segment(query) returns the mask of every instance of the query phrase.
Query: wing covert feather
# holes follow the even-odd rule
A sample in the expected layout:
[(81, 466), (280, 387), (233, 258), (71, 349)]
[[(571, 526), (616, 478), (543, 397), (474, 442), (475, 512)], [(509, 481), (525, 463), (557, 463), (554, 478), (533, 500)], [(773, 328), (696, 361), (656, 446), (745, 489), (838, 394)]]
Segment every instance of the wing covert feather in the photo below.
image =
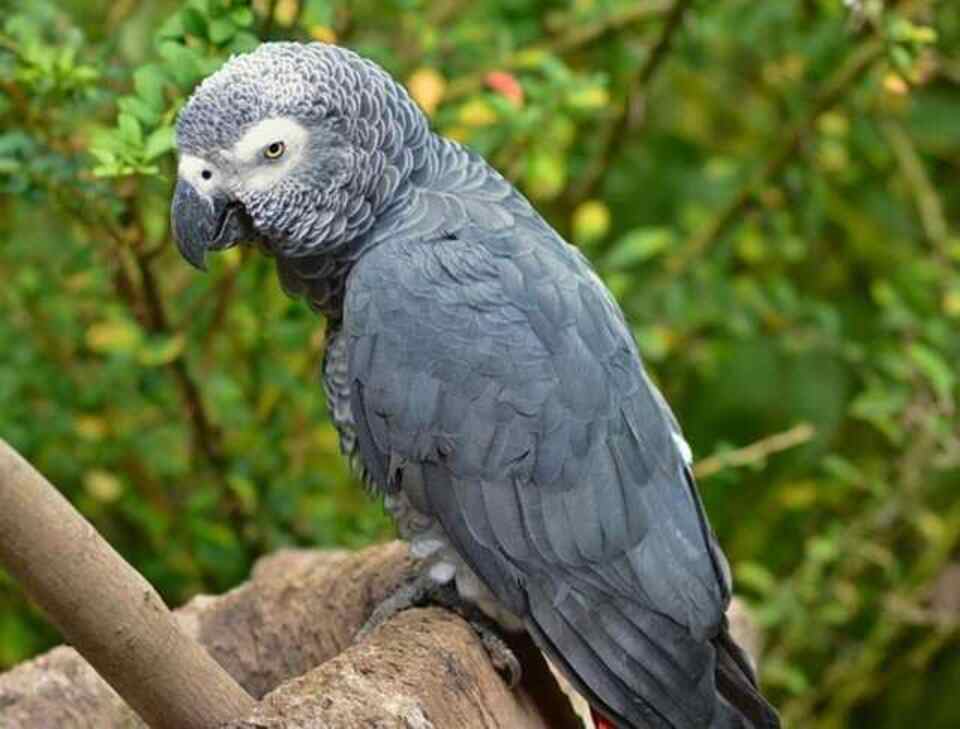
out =
[(467, 225), (452, 239), (388, 242), (363, 257), (351, 274), (345, 308), (353, 409), (358, 425), (358, 448), (371, 476), (386, 490), (397, 486), (390, 464), (420, 462), (446, 477), (426, 482), (427, 497), (447, 531), (458, 532), (467, 563), (492, 562), (480, 570), (495, 589), (543, 576), (561, 577), (572, 587), (641, 603), (648, 609), (680, 619), (695, 634), (710, 634), (720, 624), (730, 589), (710, 554), (709, 535), (682, 459), (671, 437), (676, 422), (642, 370), (632, 338), (616, 305), (580, 255), (544, 227), (520, 221), (507, 230), (489, 231)]

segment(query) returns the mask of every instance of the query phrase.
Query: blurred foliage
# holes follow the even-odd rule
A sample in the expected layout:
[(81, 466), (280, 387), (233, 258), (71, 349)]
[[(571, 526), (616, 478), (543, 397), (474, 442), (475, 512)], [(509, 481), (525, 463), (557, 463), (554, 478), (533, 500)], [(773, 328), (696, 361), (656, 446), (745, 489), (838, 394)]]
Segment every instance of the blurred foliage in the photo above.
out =
[[(680, 416), (698, 457), (711, 457), (700, 488), (735, 569), (739, 589), (754, 605), (767, 633), (763, 679), (792, 727), (901, 727), (906, 716), (932, 727), (960, 727), (960, 615), (943, 608), (960, 586), (943, 582), (960, 542), (960, 435), (956, 410), (960, 353), (960, 7), (957, 3), (818, 0), (695, 2), (656, 0), (335, 2), (331, 0), (35, 1), (3, 7), (0, 64), (0, 432), (61, 487), (117, 548), (175, 604), (200, 591), (221, 591), (243, 579), (256, 555), (287, 544), (358, 545), (392, 533), (380, 507), (369, 500), (339, 457), (317, 377), (324, 324), (279, 291), (269, 261), (238, 250), (211, 259), (212, 273), (201, 277), (181, 262), (169, 242), (167, 213), (174, 168), (171, 124), (190, 89), (229, 56), (270, 37), (338, 41), (372, 57), (405, 82), (441, 131), (480, 150), (527, 193), (556, 226), (589, 254), (625, 308), (648, 364)], [(52, 645), (56, 636), (0, 574), (0, 667)]]

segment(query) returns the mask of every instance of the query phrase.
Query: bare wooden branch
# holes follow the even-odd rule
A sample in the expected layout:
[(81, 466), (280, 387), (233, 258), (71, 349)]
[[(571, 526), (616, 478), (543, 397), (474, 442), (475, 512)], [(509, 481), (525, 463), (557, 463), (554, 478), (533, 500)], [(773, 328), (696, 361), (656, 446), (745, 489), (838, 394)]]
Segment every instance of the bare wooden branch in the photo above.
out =
[(579, 729), (571, 714), (566, 722), (553, 724), (524, 687), (514, 693), (492, 669), (488, 657), (469, 626), (447, 610), (432, 608), (405, 611), (375, 632), (371, 638), (269, 694), (249, 717), (228, 724), (224, 729), (305, 729), (310, 726), (337, 729), (455, 727), (459, 729), (485, 729), (492, 726), (516, 729)]
[[(524, 665), (524, 680), (519, 691), (509, 692), (490, 664), (472, 631), (457, 616), (435, 609), (409, 611), (383, 625), (367, 641), (354, 645), (354, 636), (371, 612), (414, 567), (405, 546), (396, 542), (356, 552), (283, 551), (260, 561), (250, 582), (222, 596), (198, 598), (177, 613), (184, 630), (199, 641), (255, 697), (267, 696), (255, 712), (231, 726), (252, 727), (259, 720), (273, 728), (314, 726), (355, 727), (361, 717), (379, 726), (409, 729), (405, 721), (422, 713), (437, 725), (467, 729), (507, 726), (523, 729), (579, 729), (572, 710), (539, 653), (524, 638), (512, 645)], [(5, 729), (138, 729), (144, 726), (72, 648), (59, 648), (0, 676), (0, 725)]]
[(745, 466), (761, 463), (772, 455), (801, 445), (812, 439), (817, 432), (810, 423), (801, 423), (788, 430), (768, 436), (741, 448), (715, 454), (696, 462), (694, 470), (697, 478), (707, 478), (729, 467)]
[[(412, 727), (451, 726), (467, 729), (507, 726), (517, 729), (577, 729), (590, 726), (581, 698), (568, 695), (527, 636), (510, 639), (525, 671), (521, 687), (511, 692), (493, 668), (475, 634), (459, 617), (439, 609), (410, 610), (387, 622), (359, 644), (354, 637), (374, 608), (416, 568), (404, 544), (393, 542), (357, 552), (286, 550), (259, 561), (249, 582), (220, 597), (199, 597), (177, 612), (179, 630), (164, 655), (155, 655), (153, 643), (141, 641), (134, 629), (124, 630), (120, 649), (142, 652), (157, 673), (173, 665), (186, 681), (192, 674), (190, 663), (181, 664), (181, 639), (193, 650), (199, 642), (238, 684), (261, 701), (251, 711), (235, 713), (220, 729), (304, 729), (308, 727), (408, 729)], [(10, 729), (143, 729), (144, 723), (74, 649), (62, 647), (0, 675), (0, 727)], [(60, 578), (50, 587), (84, 613), (85, 630), (112, 638), (116, 626), (130, 625), (125, 618), (72, 583), (84, 579), (82, 573)], [(24, 523), (22, 529), (40, 532), (52, 528), (56, 547), (67, 555), (62, 569), (75, 569), (76, 554), (85, 560), (98, 553), (87, 546), (92, 527), (84, 523), (84, 536), (60, 537), (58, 513), (47, 513), (50, 524)], [(192, 687), (195, 691), (169, 695), (159, 727), (194, 727), (179, 717), (217, 696), (206, 692), (202, 677)], [(16, 513), (5, 508), (14, 483), (31, 483), (40, 477), (7, 448), (0, 465), (0, 509), (5, 517)], [(165, 611), (150, 588), (137, 577), (129, 595), (113, 591), (127, 583), (115, 574), (107, 590), (92, 584), (83, 590), (100, 590), (106, 599), (120, 604), (145, 595), (149, 606)], [(750, 622), (737, 602), (728, 614), (738, 639), (750, 645)], [(141, 682), (156, 681), (158, 677), (139, 674)], [(0, 530), (10, 526), (0, 517)], [(5, 545), (23, 540), (20, 534)], [(0, 546), (0, 561), (7, 558)], [(45, 549), (38, 556), (50, 559)], [(135, 681), (134, 674), (120, 680)]]
[(207, 729), (250, 712), (254, 700), (193, 640), (182, 631), (155, 590), (111, 548), (66, 499), (7, 444), (0, 439), (0, 563), (14, 576), (63, 634), (154, 729)]
[[(438, 726), (454, 726), (463, 729), (509, 726), (518, 729), (580, 729), (572, 711), (579, 710), (586, 727), (589, 720), (582, 698), (573, 710), (540, 655), (524, 638), (512, 644), (525, 669), (520, 692), (509, 692), (493, 670), (474, 635), (457, 616), (435, 609), (409, 611), (386, 623), (367, 640), (354, 646), (354, 636), (371, 611), (414, 568), (405, 546), (395, 541), (356, 552), (288, 550), (260, 560), (250, 581), (221, 597), (199, 597), (176, 613), (184, 630), (199, 641), (253, 696), (266, 697), (251, 714), (231, 725), (232, 729), (251, 729), (259, 720), (273, 729), (315, 726), (336, 728), (374, 725), (410, 729), (422, 715)], [(0, 676), (0, 726), (6, 729), (142, 729), (143, 723), (72, 648), (59, 648)], [(728, 614), (736, 639), (756, 656), (759, 635), (743, 605), (735, 600)]]

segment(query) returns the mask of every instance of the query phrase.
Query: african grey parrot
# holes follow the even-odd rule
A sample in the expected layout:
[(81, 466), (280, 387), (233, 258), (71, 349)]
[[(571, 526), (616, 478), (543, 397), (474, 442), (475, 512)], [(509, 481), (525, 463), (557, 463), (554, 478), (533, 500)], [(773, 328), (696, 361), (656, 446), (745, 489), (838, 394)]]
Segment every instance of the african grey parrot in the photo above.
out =
[(382, 495), (430, 580), (451, 585), (506, 627), (524, 627), (543, 651), (609, 722), (624, 729), (711, 729), (779, 727), (778, 715), (760, 694), (749, 661), (729, 635), (725, 615), (731, 592), (729, 568), (707, 522), (691, 473), (689, 450), (671, 410), (646, 374), (622, 312), (583, 256), (556, 233), (510, 183), (470, 149), (431, 132), (427, 119), (405, 91), (380, 67), (348, 50), (325, 44), (270, 43), (232, 60), (200, 85), (178, 117), (179, 169), (172, 209), (172, 227), (183, 257), (202, 269), (206, 252), (251, 241), (275, 259), (282, 286), (328, 318), (329, 328), (322, 378), (342, 449), (359, 463), (369, 484)]

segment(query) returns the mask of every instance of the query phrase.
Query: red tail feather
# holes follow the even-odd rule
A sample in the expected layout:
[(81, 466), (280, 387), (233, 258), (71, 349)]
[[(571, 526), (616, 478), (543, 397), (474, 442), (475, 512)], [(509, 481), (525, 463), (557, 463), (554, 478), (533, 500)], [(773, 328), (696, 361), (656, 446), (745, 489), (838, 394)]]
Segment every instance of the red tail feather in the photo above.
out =
[(592, 708), (591, 709), (591, 713), (596, 729), (617, 729), (609, 720), (605, 718)]

